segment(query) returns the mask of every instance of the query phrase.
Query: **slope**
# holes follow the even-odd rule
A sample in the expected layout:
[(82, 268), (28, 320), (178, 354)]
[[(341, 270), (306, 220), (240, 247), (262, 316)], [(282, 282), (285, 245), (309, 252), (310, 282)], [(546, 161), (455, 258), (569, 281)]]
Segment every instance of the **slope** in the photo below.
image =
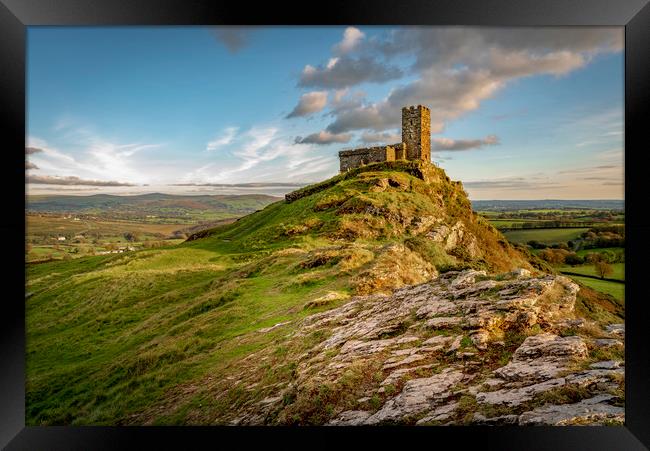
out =
[[(299, 191), (286, 201), (277, 202), (234, 223), (196, 234), (176, 247), (118, 255), (87, 258), (28, 267), (26, 311), (27, 331), (27, 424), (207, 424), (263, 397), (267, 390), (246, 389), (237, 385), (243, 373), (264, 374), (265, 385), (284, 384), (293, 378), (296, 362), (284, 359), (291, 348), (293, 354), (303, 318), (346, 305), (352, 296), (393, 292), (397, 288), (425, 283), (443, 273), (472, 269), (498, 273), (520, 267), (532, 269), (524, 256), (505, 241), (499, 232), (473, 213), (460, 183), (450, 181), (443, 171), (432, 165), (401, 162), (370, 165)], [(306, 350), (325, 339), (325, 332), (300, 337), (298, 349)], [(206, 388), (217, 382), (232, 381), (232, 386), (219, 397)], [(251, 369), (250, 355), (258, 355)]]

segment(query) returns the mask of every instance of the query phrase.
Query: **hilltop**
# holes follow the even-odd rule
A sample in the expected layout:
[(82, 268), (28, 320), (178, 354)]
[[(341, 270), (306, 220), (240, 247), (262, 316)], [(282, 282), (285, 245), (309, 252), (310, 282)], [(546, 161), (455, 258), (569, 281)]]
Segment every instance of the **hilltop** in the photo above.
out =
[(474, 212), (460, 182), (451, 181), (442, 169), (426, 162), (398, 161), (369, 164), (301, 189), (237, 221), (191, 235), (185, 243), (173, 247), (44, 264), (28, 268), (27, 331), (27, 424), (422, 424), (608, 422), (622, 422), (622, 351), (624, 306), (620, 302), (548, 272), (548, 268), (520, 248), (514, 247), (489, 223)]

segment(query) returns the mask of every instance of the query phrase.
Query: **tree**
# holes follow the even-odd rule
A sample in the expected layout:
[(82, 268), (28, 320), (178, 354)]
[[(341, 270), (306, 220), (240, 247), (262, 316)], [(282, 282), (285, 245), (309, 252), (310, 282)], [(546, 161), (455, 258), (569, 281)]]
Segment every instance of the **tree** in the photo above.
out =
[(596, 272), (600, 277), (602, 279), (607, 275), (609, 275), (613, 273), (613, 269), (610, 264), (604, 261), (597, 261), (594, 263), (594, 267)]
[(595, 263), (603, 260), (601, 253), (597, 252), (589, 252), (591, 253), (587, 253), (585, 257), (585, 261), (591, 263)]
[(131, 242), (138, 241), (138, 237), (135, 233), (131, 232), (125, 232), (123, 235), (126, 241)]
[(567, 255), (570, 253), (563, 249), (544, 249), (537, 255), (542, 259), (552, 264), (563, 264)]
[(583, 258), (578, 255), (574, 252), (572, 252), (565, 256), (565, 263), (572, 266), (578, 265), (584, 263), (584, 262)]

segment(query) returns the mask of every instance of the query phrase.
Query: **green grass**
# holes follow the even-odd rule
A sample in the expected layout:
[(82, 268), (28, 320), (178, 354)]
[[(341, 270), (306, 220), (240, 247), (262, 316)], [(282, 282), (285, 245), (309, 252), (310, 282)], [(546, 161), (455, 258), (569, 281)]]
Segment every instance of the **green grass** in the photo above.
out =
[(589, 278), (588, 277), (572, 276), (571, 274), (570, 278), (574, 279), (595, 290), (604, 293), (609, 294), (613, 296), (620, 301), (624, 301), (625, 295), (625, 284), (614, 282)]
[[(344, 290), (346, 281), (331, 277), (326, 269), (315, 284), (306, 287), (294, 283), (297, 255), (268, 259), (261, 273), (253, 278), (237, 272), (247, 265), (234, 263), (227, 256), (189, 246), (181, 246), (173, 249), (138, 252), (127, 256), (104, 258), (84, 258), (72, 263), (42, 264), (30, 269), (28, 291), (35, 294), (27, 301), (27, 420), (29, 424), (129, 424), (130, 415), (145, 410), (158, 400), (163, 400), (174, 387), (195, 383), (207, 374), (220, 374), (234, 361), (277, 340), (277, 333), (257, 334), (251, 332), (308, 314), (299, 308), (310, 296), (334, 289)], [(243, 336), (248, 337), (239, 343), (233, 339)], [(291, 325), (277, 331), (285, 334)]]
[(622, 247), (612, 247), (608, 248), (599, 248), (583, 249), (576, 252), (576, 254), (583, 257), (590, 253), (596, 253), (609, 252), (618, 253), (622, 251), (624, 252), (624, 248)]
[[(302, 317), (341, 305), (359, 285), (357, 278), (366, 275), (378, 261), (392, 269), (396, 262), (386, 260), (386, 244), (402, 243), (409, 234), (401, 219), (432, 216), (467, 219), (470, 204), (459, 185), (451, 183), (442, 170), (432, 167), (430, 183), (390, 165), (370, 166), (353, 177), (337, 177), (338, 183), (290, 203), (276, 202), (233, 223), (212, 229), (204, 238), (169, 247), (27, 266), (26, 333), (26, 421), (27, 425), (96, 424), (160, 424), (209, 423), (236, 405), (258, 401), (270, 393), (238, 387), (214, 388), (228, 377), (252, 370), (260, 371), (260, 385), (290, 381), (294, 370), (283, 366), (287, 340)], [(516, 254), (510, 254), (493, 228), (471, 223), (486, 259), (512, 265)], [(431, 264), (450, 264), (456, 261), (435, 248), (423, 249), (415, 240), (410, 244)], [(343, 294), (340, 299), (305, 310), (305, 305), (333, 291)], [(417, 253), (407, 249), (399, 257), (404, 272)], [(257, 350), (263, 352), (269, 366), (260, 366), (261, 359), (243, 360)], [(299, 346), (316, 345), (325, 336), (303, 339)], [(387, 177), (394, 183), (380, 190), (370, 189)], [(291, 322), (264, 334), (259, 330), (287, 321)]]
[(580, 234), (588, 230), (588, 228), (559, 228), (557, 229), (533, 229), (509, 231), (503, 232), (504, 236), (510, 241), (514, 243), (520, 243), (524, 244), (529, 241), (534, 240), (546, 244), (565, 243), (570, 240), (573, 240), (580, 237)]
[[(565, 265), (557, 268), (561, 271), (565, 271), (592, 276), (599, 277), (596, 272), (594, 266), (590, 264), (586, 264), (584, 265), (573, 266)], [(610, 265), (613, 269), (613, 273), (611, 275), (607, 275), (606, 278), (614, 279), (618, 280), (625, 281), (625, 263), (615, 263)]]

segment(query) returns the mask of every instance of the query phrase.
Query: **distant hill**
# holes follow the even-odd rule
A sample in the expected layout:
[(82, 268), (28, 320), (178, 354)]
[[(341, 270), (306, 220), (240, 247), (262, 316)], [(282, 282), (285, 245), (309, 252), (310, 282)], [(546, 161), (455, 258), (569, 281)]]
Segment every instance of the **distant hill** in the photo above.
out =
[(238, 217), (251, 213), (281, 198), (262, 194), (228, 195), (176, 195), (156, 193), (139, 195), (124, 196), (100, 194), (88, 196), (56, 195), (35, 195), (27, 197), (27, 211), (32, 212), (41, 212), (65, 214), (88, 215), (121, 219), (134, 219), (163, 221), (168, 220), (196, 221), (217, 220)]
[(476, 200), (472, 201), (472, 208), (477, 211), (500, 211), (529, 209), (584, 209), (605, 210), (624, 209), (624, 200), (560, 200), (545, 199), (541, 200)]

